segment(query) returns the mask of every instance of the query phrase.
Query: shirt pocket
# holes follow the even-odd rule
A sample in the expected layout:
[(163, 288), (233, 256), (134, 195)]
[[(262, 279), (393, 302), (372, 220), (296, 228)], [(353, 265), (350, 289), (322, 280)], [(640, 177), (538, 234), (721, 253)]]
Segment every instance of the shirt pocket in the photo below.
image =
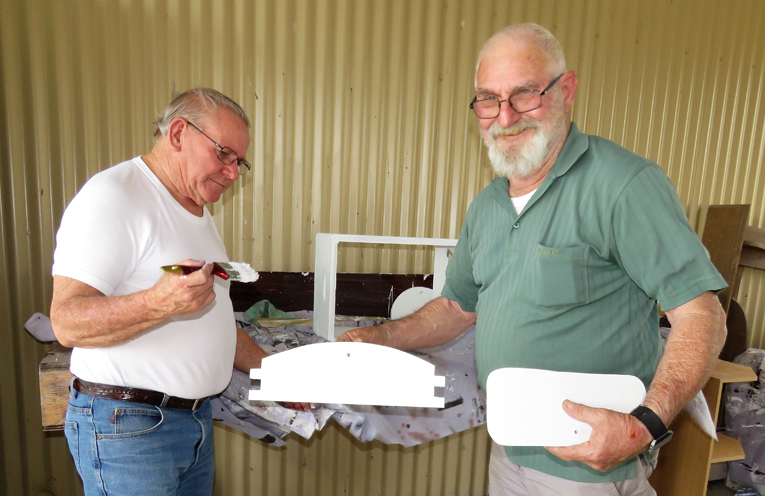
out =
[(532, 264), (532, 296), (537, 305), (545, 307), (568, 307), (581, 305), (589, 303), (589, 293), (587, 271), (590, 246), (584, 246), (559, 248), (561, 247), (551, 247), (539, 244), (531, 260)]

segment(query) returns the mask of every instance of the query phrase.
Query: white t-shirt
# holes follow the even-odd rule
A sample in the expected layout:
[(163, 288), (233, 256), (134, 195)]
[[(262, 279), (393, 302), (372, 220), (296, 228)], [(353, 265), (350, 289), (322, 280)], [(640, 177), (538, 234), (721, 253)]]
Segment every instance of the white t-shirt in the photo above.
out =
[[(87, 182), (66, 209), (58, 232), (52, 273), (81, 281), (109, 296), (130, 294), (153, 286), (162, 274), (160, 266), (177, 263), (188, 258), (213, 262), (229, 261), (212, 218), (206, 208), (201, 218), (191, 214), (178, 203), (139, 156), (97, 174)], [(218, 393), (230, 382), (236, 344), (236, 331), (228, 281), (215, 277), (214, 289), (216, 296), (214, 302), (199, 313), (172, 318), (149, 329), (130, 341), (106, 348), (74, 348), (69, 368), (73, 374), (86, 381), (154, 390), (185, 398), (198, 398)]]
[(536, 191), (536, 189), (526, 194), (518, 197), (510, 197), (517, 214), (520, 214), (532, 197)]

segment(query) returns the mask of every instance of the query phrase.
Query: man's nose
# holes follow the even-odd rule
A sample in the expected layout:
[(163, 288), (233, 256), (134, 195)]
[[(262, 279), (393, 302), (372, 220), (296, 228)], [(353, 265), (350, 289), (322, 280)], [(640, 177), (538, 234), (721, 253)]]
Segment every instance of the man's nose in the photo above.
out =
[(235, 160), (232, 164), (227, 165), (223, 165), (223, 174), (227, 177), (234, 181), (239, 178), (238, 164)]
[(507, 128), (508, 127), (518, 120), (521, 114), (520, 114), (514, 110), (508, 101), (502, 101), (500, 104), (499, 114), (496, 119), (497, 123), (503, 128)]

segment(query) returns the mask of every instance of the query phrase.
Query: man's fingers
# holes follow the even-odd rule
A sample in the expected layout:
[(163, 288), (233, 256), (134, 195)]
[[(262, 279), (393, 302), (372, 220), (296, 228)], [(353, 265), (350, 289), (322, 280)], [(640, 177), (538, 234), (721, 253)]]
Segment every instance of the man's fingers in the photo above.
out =
[(195, 313), (205, 308), (215, 300), (214, 283), (212, 272), (212, 263), (203, 266), (198, 270), (182, 275), (167, 272), (163, 274), (155, 287), (158, 303), (172, 315), (178, 315)]
[(180, 277), (185, 278), (184, 282), (187, 287), (194, 287), (203, 286), (209, 284), (211, 285), (213, 280), (212, 270), (213, 266), (212, 264), (206, 264), (198, 270)]
[(348, 331), (339, 337), (336, 341), (347, 342), (353, 342), (377, 344), (383, 345), (386, 344), (384, 338), (385, 335), (380, 326), (373, 326), (371, 327), (359, 328)]
[(185, 259), (176, 265), (180, 265), (192, 267), (197, 267), (202, 268), (205, 264), (205, 260)]
[(584, 405), (568, 400), (564, 400), (562, 406), (565, 412), (571, 417), (577, 420), (585, 421), (589, 417), (588, 413), (593, 409)]
[(564, 411), (573, 418), (591, 425), (593, 429), (589, 441), (578, 445), (566, 447), (553, 447), (547, 448), (552, 454), (564, 460), (582, 462), (597, 470), (604, 471), (609, 470), (623, 461), (633, 457), (643, 451), (648, 441), (638, 421), (632, 416), (614, 411), (589, 407), (566, 400), (563, 404)]
[(365, 342), (359, 330), (351, 330), (346, 332), (336, 339), (336, 341), (343, 342)]
[(282, 406), (293, 410), (306, 412), (316, 408), (316, 405), (308, 403), (292, 402), (281, 402)]

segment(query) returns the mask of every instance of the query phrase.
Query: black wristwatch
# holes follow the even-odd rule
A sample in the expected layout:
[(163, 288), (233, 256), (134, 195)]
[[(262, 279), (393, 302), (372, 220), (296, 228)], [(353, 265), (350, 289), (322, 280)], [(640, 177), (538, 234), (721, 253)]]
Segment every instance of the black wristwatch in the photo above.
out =
[(673, 432), (666, 427), (661, 419), (649, 408), (641, 405), (634, 409), (630, 414), (638, 419), (642, 423), (643, 423), (649, 432), (654, 437), (645, 454), (651, 455), (662, 446), (669, 442), (672, 438)]

